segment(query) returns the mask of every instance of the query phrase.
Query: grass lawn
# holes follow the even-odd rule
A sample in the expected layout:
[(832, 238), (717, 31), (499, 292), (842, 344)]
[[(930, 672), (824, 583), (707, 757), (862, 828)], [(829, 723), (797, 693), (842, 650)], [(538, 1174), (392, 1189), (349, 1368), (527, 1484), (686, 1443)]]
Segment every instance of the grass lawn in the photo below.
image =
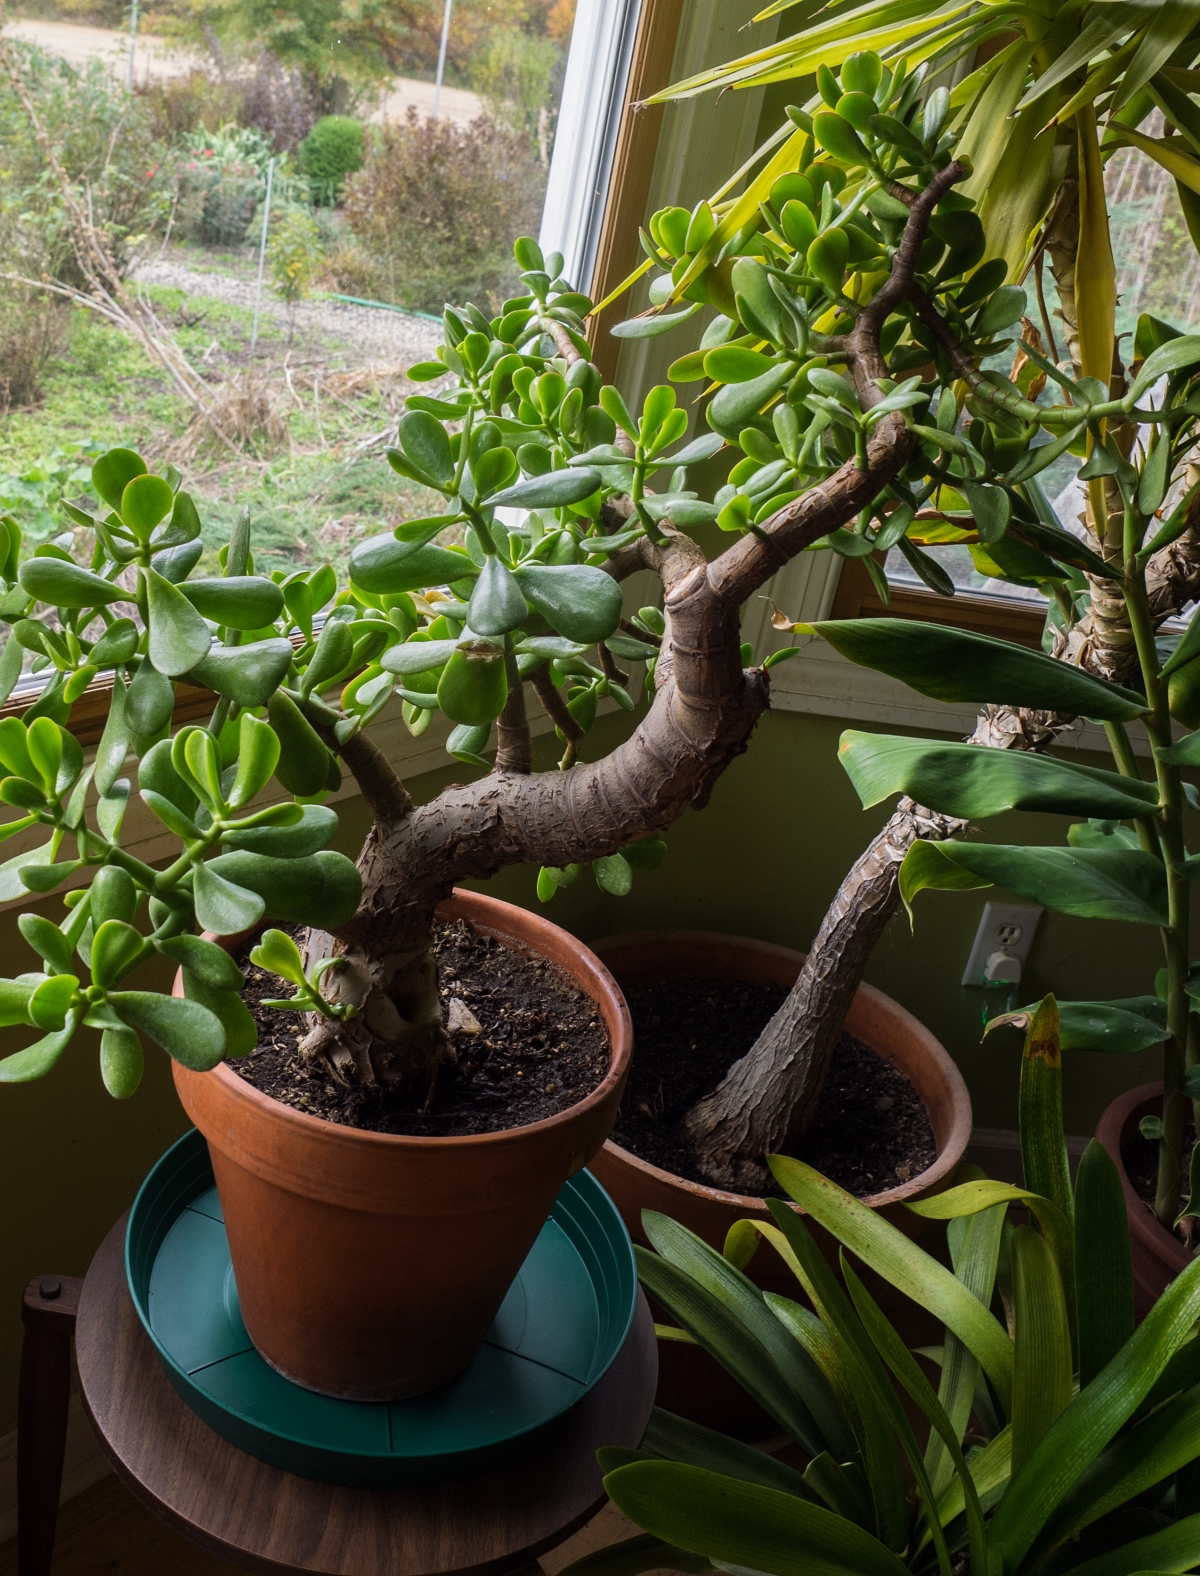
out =
[(418, 514), (433, 512), (440, 501), (397, 476), (385, 462), (382, 440), (360, 453), (355, 446), (391, 427), (398, 413), (399, 388), (366, 381), (361, 388), (345, 372), (345, 347), (325, 340), (288, 346), (285, 326), (263, 315), (255, 357), (250, 356), (251, 312), (244, 307), (159, 286), (149, 292), (161, 320), (171, 327), (193, 366), (219, 380), (247, 380), (272, 416), (273, 436), (262, 426), (250, 431), (243, 451), (234, 455), (207, 432), (191, 428), (191, 409), (134, 340), (84, 308), (72, 307), (65, 347), (47, 368), (41, 405), (0, 416), (0, 513), (11, 513), (31, 539), (49, 541), (69, 525), (59, 505), (63, 496), (96, 507), (86, 469), (92, 457), (115, 444), (137, 449), (154, 470), (175, 462), (200, 509), (206, 545), (213, 550), (227, 539), (237, 509), (250, 506), (257, 564), (268, 570), (328, 560), (341, 569), (355, 543)]

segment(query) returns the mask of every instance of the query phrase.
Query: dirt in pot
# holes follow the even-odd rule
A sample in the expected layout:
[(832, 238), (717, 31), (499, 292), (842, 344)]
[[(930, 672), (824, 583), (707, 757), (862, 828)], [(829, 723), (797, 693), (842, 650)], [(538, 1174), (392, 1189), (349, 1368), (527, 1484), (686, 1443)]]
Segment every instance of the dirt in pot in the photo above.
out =
[[(443, 1137), (489, 1133), (528, 1125), (567, 1109), (587, 1096), (606, 1076), (610, 1063), (610, 1040), (595, 1003), (565, 973), (547, 961), (499, 944), (460, 921), (437, 926), (435, 944), (443, 1006), (450, 1022), (465, 1020), (459, 1010), (449, 1019), (451, 1001), (458, 1000), (479, 1027), (479, 1033), (460, 1028), (451, 1034), (457, 1063), (441, 1068), (433, 1101), (426, 1113), (427, 1086), (391, 1090), (344, 1086), (322, 1065), (302, 1055), (297, 1047), (307, 1030), (300, 1014), (262, 1006), (263, 1000), (289, 995), (280, 978), (249, 964), (250, 941), (235, 956), (248, 977), (244, 998), (258, 1026), (259, 1046), (248, 1057), (230, 1062), (230, 1068), (263, 1093), (305, 1113), (347, 1126), (383, 1133)], [(302, 944), (303, 930), (283, 926)]]
[[(1134, 1134), (1122, 1144), (1121, 1157), (1131, 1184), (1149, 1210), (1153, 1212), (1157, 1189), (1159, 1154), (1159, 1141), (1145, 1138), (1136, 1129)], [(1188, 1199), (1191, 1156), (1197, 1140), (1194, 1123), (1190, 1120), (1185, 1124), (1183, 1147), (1183, 1161), (1180, 1174), (1179, 1208), (1183, 1207)], [(1190, 1246), (1195, 1240), (1197, 1223), (1189, 1217), (1182, 1222), (1175, 1235)]]
[[(680, 1124), (691, 1106), (718, 1086), (730, 1066), (747, 1053), (788, 992), (782, 987), (724, 980), (676, 979), (625, 992), (633, 1022), (635, 1048), (629, 1080), (612, 1136), (615, 1142), (647, 1162), (694, 1182), (707, 1183)], [(926, 1108), (912, 1083), (898, 1067), (852, 1035), (842, 1033), (810, 1131), (795, 1153), (800, 1158), (860, 1198), (898, 1186), (927, 1168), (936, 1159), (936, 1144)]]

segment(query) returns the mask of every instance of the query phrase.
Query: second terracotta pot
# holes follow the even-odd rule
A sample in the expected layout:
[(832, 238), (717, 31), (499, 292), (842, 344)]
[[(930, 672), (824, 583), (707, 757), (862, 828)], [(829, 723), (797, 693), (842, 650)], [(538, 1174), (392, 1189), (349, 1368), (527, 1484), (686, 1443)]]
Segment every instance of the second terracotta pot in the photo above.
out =
[(559, 965), (597, 1004), (611, 1040), (610, 1070), (594, 1092), (562, 1113), (524, 1127), (483, 1135), (442, 1138), (395, 1136), (349, 1128), (305, 1114), (263, 1095), (224, 1064), (208, 1074), (193, 1073), (173, 1063), (176, 1086), (189, 1116), (209, 1142), (246, 1329), (261, 1355), (286, 1378), (320, 1393), (359, 1400), (381, 1400), (423, 1393), (450, 1380), (470, 1363), (565, 1181), (589, 1163), (610, 1130), (625, 1081), (632, 1039), (626, 1005), (609, 972), (582, 943), (535, 914), (478, 894), (458, 892), (437, 911), (442, 921), (465, 920), (485, 936)]
[(1162, 1109), (1162, 1083), (1149, 1083), (1134, 1088), (1114, 1100), (1102, 1115), (1095, 1136), (1114, 1160), (1121, 1179), (1130, 1229), (1136, 1317), (1140, 1320), (1148, 1312), (1168, 1285), (1191, 1261), (1182, 1242), (1158, 1222), (1151, 1208), (1140, 1196), (1128, 1177), (1122, 1157), (1122, 1147), (1135, 1133), (1142, 1118), (1149, 1115), (1160, 1116)]
[[(934, 1164), (902, 1185), (864, 1200), (909, 1235), (916, 1236), (926, 1223), (903, 1207), (905, 1202), (940, 1191), (948, 1185), (969, 1141), (972, 1124), (970, 1097), (959, 1070), (938, 1040), (913, 1016), (880, 991), (861, 984), (845, 1021), (846, 1030), (892, 1061), (909, 1077), (927, 1107), (937, 1147)], [(675, 978), (724, 979), (791, 987), (806, 956), (791, 949), (747, 938), (707, 932), (659, 931), (612, 936), (591, 945), (623, 989), (632, 990)], [(590, 1168), (613, 1198), (635, 1242), (647, 1243), (640, 1217), (644, 1208), (671, 1216), (720, 1251), (730, 1226), (741, 1218), (772, 1219), (764, 1200), (695, 1183), (648, 1163), (609, 1140)], [(660, 1346), (659, 1404), (712, 1426), (751, 1433), (763, 1416), (740, 1388), (699, 1348), (667, 1341)], [(913, 1305), (872, 1276), (870, 1283), (912, 1344), (941, 1336), (934, 1329), (925, 1330)], [(796, 1280), (769, 1247), (761, 1247), (746, 1272), (765, 1289), (796, 1297)], [(809, 1225), (831, 1261), (836, 1262), (836, 1243), (812, 1221)]]

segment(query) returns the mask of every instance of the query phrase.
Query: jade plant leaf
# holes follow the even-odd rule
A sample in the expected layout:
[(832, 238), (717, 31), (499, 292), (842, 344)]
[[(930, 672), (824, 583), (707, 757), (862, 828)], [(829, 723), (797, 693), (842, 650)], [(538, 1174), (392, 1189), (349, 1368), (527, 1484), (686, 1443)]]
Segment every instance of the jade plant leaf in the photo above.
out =
[(126, 1025), (145, 1034), (182, 1065), (194, 1071), (209, 1071), (221, 1061), (225, 1053), (225, 1032), (218, 1018), (210, 1011), (196, 1002), (149, 992), (109, 992), (108, 1002)]

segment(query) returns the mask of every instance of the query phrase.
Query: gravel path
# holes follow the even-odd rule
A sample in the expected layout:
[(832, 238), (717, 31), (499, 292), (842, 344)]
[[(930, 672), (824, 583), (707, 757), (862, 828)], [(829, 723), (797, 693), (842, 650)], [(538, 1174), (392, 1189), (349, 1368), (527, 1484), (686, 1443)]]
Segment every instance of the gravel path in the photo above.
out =
[[(431, 356), (441, 337), (441, 324), (399, 312), (329, 301), (300, 302), (295, 309), (295, 320), (299, 338), (314, 331), (330, 337), (365, 362), (381, 360), (402, 367)], [(253, 309), (255, 288), (254, 281), (238, 279), (223, 273), (198, 271), (176, 262), (156, 260), (142, 263), (132, 274), (137, 283), (178, 288), (191, 297), (204, 296)], [(287, 310), (264, 285), (260, 319), (287, 324)]]

